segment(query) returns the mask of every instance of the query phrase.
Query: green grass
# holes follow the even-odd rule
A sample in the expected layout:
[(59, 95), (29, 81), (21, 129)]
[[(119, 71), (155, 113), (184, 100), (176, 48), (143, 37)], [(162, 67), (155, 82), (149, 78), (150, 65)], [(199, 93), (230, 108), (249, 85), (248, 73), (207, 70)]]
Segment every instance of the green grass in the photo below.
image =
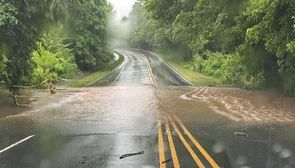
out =
[(218, 80), (195, 71), (192, 63), (185, 62), (181, 60), (175, 56), (173, 56), (170, 54), (161, 54), (160, 56), (170, 65), (177, 71), (193, 84), (199, 86), (215, 86), (220, 85), (222, 84)]
[(120, 56), (119, 59), (115, 62), (113, 63), (108, 65), (102, 69), (96, 72), (90, 73), (85, 73), (81, 75), (75, 79), (70, 80), (67, 84), (67, 86), (74, 87), (84, 87), (96, 81), (106, 75), (123, 62), (124, 58), (123, 56), (118, 53), (116, 53)]

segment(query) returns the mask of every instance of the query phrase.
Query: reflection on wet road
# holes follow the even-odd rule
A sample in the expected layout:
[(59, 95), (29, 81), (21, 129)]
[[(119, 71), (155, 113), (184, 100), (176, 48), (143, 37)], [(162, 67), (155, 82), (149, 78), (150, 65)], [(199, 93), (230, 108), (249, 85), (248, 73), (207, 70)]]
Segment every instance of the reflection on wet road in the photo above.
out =
[[(41, 97), (32, 104), (32, 108), (26, 109), (21, 113), (15, 111), (12, 115), (0, 117), (0, 151), (5, 148), (31, 135), (35, 136), (0, 154), (0, 168), (36, 167), (45, 168), (86, 167), (168, 167), (188, 167), (261, 168), (287, 168), (295, 166), (295, 158), (293, 154), (295, 152), (294, 99), (283, 97), (272, 92), (254, 92), (238, 89), (199, 87), (193, 87), (158, 58), (149, 53), (133, 50), (117, 50), (126, 57), (124, 63), (114, 71), (91, 87), (79, 89), (71, 89), (60, 91), (54, 96), (47, 93), (37, 93)], [(139, 153), (139, 154), (120, 159), (121, 155)], [(9, 108), (0, 106), (0, 110)]]

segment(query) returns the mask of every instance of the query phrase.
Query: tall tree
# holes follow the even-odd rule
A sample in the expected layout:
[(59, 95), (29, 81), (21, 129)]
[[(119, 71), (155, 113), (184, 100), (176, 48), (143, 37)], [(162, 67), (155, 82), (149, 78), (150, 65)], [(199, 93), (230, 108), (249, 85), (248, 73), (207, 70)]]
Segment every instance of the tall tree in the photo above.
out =
[[(294, 55), (295, 33), (294, 29), (295, 17), (295, 5), (294, 0), (186, 0), (171, 0), (167, 1), (163, 0), (143, 0), (144, 12), (140, 13), (145, 17), (138, 25), (138, 28), (131, 39), (136, 45), (145, 42), (145, 45), (152, 46), (153, 49), (165, 49), (175, 48), (176, 44), (188, 49), (192, 56), (183, 60), (193, 61), (197, 70), (224, 80), (223, 82), (233, 82), (236, 84), (259, 88), (264, 87), (271, 87), (275, 86), (283, 89), (285, 93), (295, 93), (295, 59)], [(236, 78), (230, 80), (229, 76)], [(241, 75), (233, 75), (236, 73)]]
[(73, 36), (74, 37), (70, 39), (71, 45), (70, 47), (73, 49), (76, 61), (80, 69), (85, 70), (92, 70), (96, 68), (109, 61), (111, 57), (107, 50), (107, 33), (106, 28), (108, 15), (111, 13), (111, 7), (106, 0), (92, 0), (90, 1), (70, 1), (73, 3), (69, 6), (68, 11), (70, 15), (69, 22), (70, 27), (69, 28)]
[(42, 28), (45, 20), (50, 19), (48, 16), (50, 10), (48, 7), (51, 3), (50, 1), (30, 0), (0, 0), (0, 40), (1, 56), (7, 58), (6, 69), (6, 77), (5, 79), (9, 86), (16, 85), (25, 84), (29, 83), (33, 66), (31, 57), (31, 53), (35, 47), (37, 41), (39, 37), (42, 33)]
[[(37, 67), (32, 59), (32, 52), (37, 50), (36, 44), (40, 41), (45, 32), (51, 32), (56, 27), (62, 27), (66, 33), (66, 39), (64, 35), (60, 35), (63, 39), (59, 46), (66, 46), (74, 56), (79, 67), (83, 70), (91, 70), (100, 66), (109, 61), (111, 57), (106, 48), (106, 26), (107, 16), (110, 12), (111, 8), (106, 0), (91, 0), (87, 1), (73, 0), (0, 0), (0, 81), (4, 80), (12, 89), (12, 85), (27, 85), (36, 80), (32, 80), (32, 70)], [(35, 56), (42, 55), (35, 53)], [(53, 54), (47, 54), (48, 57)]]

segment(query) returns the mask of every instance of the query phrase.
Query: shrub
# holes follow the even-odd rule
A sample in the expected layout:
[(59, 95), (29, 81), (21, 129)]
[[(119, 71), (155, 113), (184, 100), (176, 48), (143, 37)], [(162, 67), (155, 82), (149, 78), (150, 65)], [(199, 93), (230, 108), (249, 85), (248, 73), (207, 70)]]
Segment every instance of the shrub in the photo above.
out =
[(203, 73), (209, 76), (212, 76), (220, 81), (225, 84), (231, 84), (241, 86), (247, 88), (260, 88), (264, 86), (265, 82), (265, 76), (263, 72), (258, 72), (255, 74), (251, 74), (247, 73), (247, 67), (243, 63), (241, 57), (238, 53), (224, 54), (218, 52), (212, 53), (214, 52), (210, 52), (206, 51), (202, 56), (196, 55), (194, 61), (194, 66), (196, 71)]
[(46, 79), (51, 78), (55, 81), (61, 78), (71, 78), (77, 71), (77, 67), (75, 63), (74, 62), (73, 56), (68, 48), (61, 46), (54, 54), (53, 52), (48, 50), (43, 46), (41, 42), (39, 42), (38, 45), (38, 49), (32, 53), (32, 57), (35, 64), (35, 67), (33, 73), (33, 77), (34, 83), (38, 83)]

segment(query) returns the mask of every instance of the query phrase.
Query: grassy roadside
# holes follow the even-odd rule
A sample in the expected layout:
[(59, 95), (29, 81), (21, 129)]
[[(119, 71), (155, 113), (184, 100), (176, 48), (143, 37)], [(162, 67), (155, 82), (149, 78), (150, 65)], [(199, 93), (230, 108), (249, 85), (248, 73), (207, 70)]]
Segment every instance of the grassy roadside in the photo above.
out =
[(159, 54), (163, 59), (177, 71), (182, 75), (188, 80), (195, 85), (200, 86), (214, 86), (221, 85), (221, 84), (218, 80), (200, 73), (195, 71), (192, 63), (189, 63), (185, 62), (170, 54), (168, 54), (161, 52), (163, 54)]
[(73, 79), (69, 80), (66, 85), (70, 87), (83, 87), (88, 85), (97, 80), (101, 78), (110, 72), (115, 68), (121, 64), (124, 60), (124, 58), (121, 54), (117, 53), (119, 55), (119, 59), (113, 63), (106, 66), (102, 69), (98, 71), (90, 73), (85, 73)]

